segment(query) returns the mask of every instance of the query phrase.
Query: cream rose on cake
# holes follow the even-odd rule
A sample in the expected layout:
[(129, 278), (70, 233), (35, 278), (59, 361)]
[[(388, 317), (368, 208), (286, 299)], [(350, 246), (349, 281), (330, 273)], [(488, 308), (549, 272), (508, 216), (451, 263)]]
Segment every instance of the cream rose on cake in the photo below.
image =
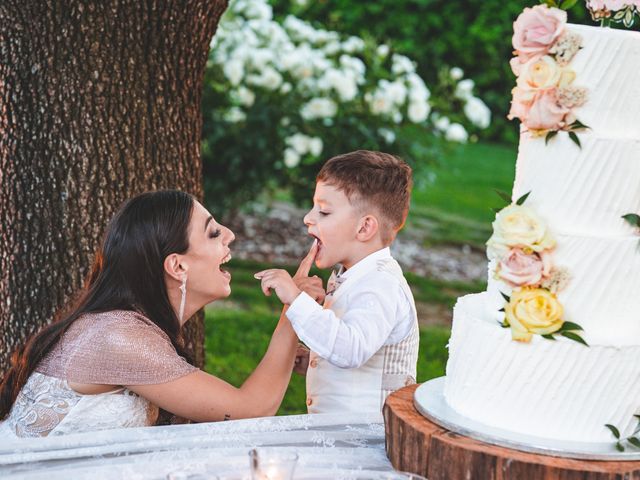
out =
[(545, 223), (532, 209), (524, 205), (512, 204), (499, 211), (493, 223), (493, 233), (487, 243), (488, 249), (488, 255), (490, 259), (501, 259), (513, 247), (521, 248), (524, 253), (539, 252), (553, 248), (556, 244)]
[(563, 325), (563, 308), (555, 295), (548, 290), (540, 288), (525, 287), (521, 289), (513, 291), (509, 301), (505, 306), (505, 323), (510, 327), (513, 340), (525, 342), (529, 342), (533, 334), (549, 335), (561, 329)]

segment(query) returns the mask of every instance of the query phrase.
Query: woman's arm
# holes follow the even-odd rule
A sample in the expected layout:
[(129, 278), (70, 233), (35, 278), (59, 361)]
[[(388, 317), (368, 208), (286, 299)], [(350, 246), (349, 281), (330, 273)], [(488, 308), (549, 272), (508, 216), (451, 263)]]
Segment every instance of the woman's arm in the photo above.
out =
[(261, 362), (239, 389), (217, 377), (202, 371), (197, 371), (167, 383), (150, 385), (129, 385), (128, 388), (158, 406), (176, 415), (196, 421), (214, 421), (275, 415), (281, 403), (289, 383), (298, 343), (297, 337), (285, 315), (283, 310), (279, 322), (273, 334), (267, 350)]

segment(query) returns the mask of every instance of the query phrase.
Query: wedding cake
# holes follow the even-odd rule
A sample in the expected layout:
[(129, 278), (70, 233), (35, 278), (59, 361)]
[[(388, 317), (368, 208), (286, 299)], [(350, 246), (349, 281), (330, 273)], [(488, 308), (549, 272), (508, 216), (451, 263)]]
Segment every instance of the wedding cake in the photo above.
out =
[(455, 307), (444, 391), (447, 404), (462, 415), (485, 424), (519, 433), (554, 439), (583, 442), (612, 442), (617, 428), (621, 441), (634, 433), (640, 412), (640, 238), (638, 230), (640, 207), (640, 32), (567, 24), (565, 11), (541, 5), (525, 9), (514, 24), (512, 68), (517, 78), (509, 117), (521, 120), (521, 131), (511, 203), (497, 213), (488, 247), (489, 273), (487, 292), (460, 297)]

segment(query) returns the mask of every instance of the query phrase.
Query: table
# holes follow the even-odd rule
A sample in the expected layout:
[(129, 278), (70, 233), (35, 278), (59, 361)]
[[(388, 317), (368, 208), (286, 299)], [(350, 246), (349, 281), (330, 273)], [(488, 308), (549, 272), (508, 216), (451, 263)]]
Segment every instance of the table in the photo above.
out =
[(40, 479), (53, 480), (89, 478), (94, 479), (165, 479), (169, 472), (184, 469), (206, 468), (229, 478), (249, 478), (249, 452), (253, 447), (261, 450), (294, 451), (299, 455), (295, 479), (317, 479), (322, 478), (341, 479), (366, 478), (368, 474), (394, 471), (385, 453), (385, 434), (382, 416), (373, 412), (352, 414), (324, 414), (281, 416), (223, 422), (109, 430), (71, 435), (12, 441), (0, 445), (0, 478), (33, 480)]

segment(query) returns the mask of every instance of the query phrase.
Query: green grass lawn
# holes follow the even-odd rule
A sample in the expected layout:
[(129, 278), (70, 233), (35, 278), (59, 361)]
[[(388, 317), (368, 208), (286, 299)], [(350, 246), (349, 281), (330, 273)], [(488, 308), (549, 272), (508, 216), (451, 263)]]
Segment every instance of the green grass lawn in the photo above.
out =
[[(418, 181), (414, 192), (408, 225), (413, 228), (426, 228), (428, 242), (469, 244), (481, 248), (490, 234), (490, 225), (494, 215), (491, 208), (505, 204), (495, 193), (495, 189), (510, 192), (513, 179), (516, 149), (511, 147), (487, 144), (469, 144), (454, 151), (431, 169), (436, 179), (424, 186)], [(265, 297), (260, 290), (258, 281), (253, 278), (254, 272), (274, 266), (234, 260), (228, 265), (233, 275), (232, 293), (229, 299), (218, 303), (206, 309), (206, 370), (239, 387), (255, 368), (265, 352), (272, 332), (278, 320), (281, 305), (275, 296)], [(448, 327), (430, 326), (421, 328), (420, 352), (418, 366), (418, 382), (444, 375), (447, 356), (446, 346), (450, 333)], [(481, 291), (485, 286), (479, 283), (444, 282), (407, 273), (407, 279), (413, 290), (416, 302), (453, 306), (456, 298), (467, 293)], [(294, 374), (279, 414), (306, 413), (304, 378)], [(326, 280), (329, 273), (315, 270), (310, 274), (318, 274)], [(293, 272), (296, 266), (289, 266), (289, 270)]]
[(408, 224), (415, 227), (428, 229), (429, 240), (434, 243), (444, 243), (469, 244), (481, 247), (490, 235), (490, 226), (495, 214), (491, 208), (505, 205), (494, 190), (500, 190), (510, 194), (513, 182), (516, 154), (516, 147), (491, 144), (476, 143), (455, 148), (437, 164), (429, 169), (434, 177), (433, 182), (418, 182), (413, 194)]

